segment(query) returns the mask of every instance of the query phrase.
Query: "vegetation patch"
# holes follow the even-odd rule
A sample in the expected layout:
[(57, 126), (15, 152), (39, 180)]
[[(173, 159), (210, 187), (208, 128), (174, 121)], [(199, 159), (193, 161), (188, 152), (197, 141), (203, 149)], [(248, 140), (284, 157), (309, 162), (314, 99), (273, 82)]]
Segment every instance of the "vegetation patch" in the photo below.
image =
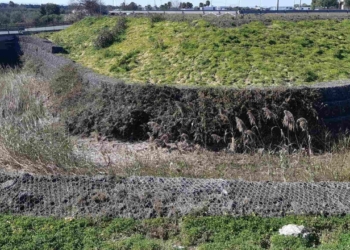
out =
[[(112, 30), (119, 26), (120, 18), (105, 17), (101, 18), (89, 17), (65, 30), (51, 35), (50, 39), (63, 46), (70, 52), (69, 57), (82, 64), (100, 73), (111, 76), (131, 82), (174, 85), (227, 86), (239, 87), (256, 86), (289, 86), (349, 78), (346, 72), (350, 71), (349, 60), (350, 43), (348, 43), (350, 20), (311, 20), (294, 22), (277, 20), (271, 20), (267, 23), (256, 20), (238, 27), (219, 27), (203, 19), (174, 20), (170, 21), (170, 17), (151, 16), (150, 18), (128, 18), (128, 27), (121, 32), (118, 31), (117, 39)], [(107, 43), (98, 45), (96, 50), (96, 42), (106, 38)]]
[[(63, 219), (5, 215), (0, 215), (0, 232), (2, 236), (0, 242), (1, 249), (49, 249), (53, 248), (66, 249), (140, 249), (148, 250), (163, 249), (277, 249), (346, 249), (349, 245), (349, 217), (310, 217), (305, 216), (278, 218), (262, 218), (254, 216), (239, 218), (225, 216), (217, 217), (186, 217), (178, 220), (170, 219), (150, 219), (146, 220), (120, 219), (85, 219), (67, 218)], [(305, 226), (311, 230), (313, 237), (306, 238), (278, 235), (278, 230), (283, 226), (291, 223)]]
[[(321, 129), (316, 110), (320, 100), (320, 94), (317, 90), (309, 89), (289, 89), (243, 90), (220, 88), (181, 89), (173, 87), (166, 87), (147, 85), (130, 85), (120, 82), (113, 84), (103, 84), (91, 86), (85, 86), (82, 94), (78, 95), (68, 107), (69, 113), (65, 121), (70, 133), (89, 135), (94, 132), (107, 137), (132, 141), (149, 139), (158, 141), (160, 145), (170, 142), (186, 141), (206, 146), (213, 146), (219, 148), (228, 147), (234, 152), (248, 152), (260, 148), (285, 148), (288, 152), (293, 148), (311, 147), (309, 134), (314, 135)], [(55, 88), (66, 85), (68, 81), (62, 80), (55, 82)], [(313, 138), (314, 146), (318, 147), (318, 140), (323, 138)], [(67, 72), (64, 67), (58, 75)]]
[(114, 42), (120, 42), (122, 39), (121, 35), (122, 36), (126, 29), (126, 18), (122, 17), (121, 16), (118, 20), (116, 25), (110, 30), (105, 29), (101, 30), (94, 42), (94, 44), (95, 48), (100, 49), (109, 47)]
[[(67, 132), (57, 118), (57, 113), (53, 112), (54, 105), (49, 98), (51, 94), (51, 90), (48, 82), (35, 75), (35, 73), (25, 71), (9, 70), (1, 71), (0, 85), (1, 87), (0, 98), (1, 102), (0, 109), (2, 116), (0, 123), (0, 152), (1, 150), (0, 162), (5, 165), (27, 169), (45, 171), (49, 165), (52, 170), (56, 169), (59, 171), (66, 169), (87, 168), (93, 167), (91, 163), (83, 157), (75, 155), (73, 145)], [(63, 89), (54, 89), (53, 92), (62, 93)]]

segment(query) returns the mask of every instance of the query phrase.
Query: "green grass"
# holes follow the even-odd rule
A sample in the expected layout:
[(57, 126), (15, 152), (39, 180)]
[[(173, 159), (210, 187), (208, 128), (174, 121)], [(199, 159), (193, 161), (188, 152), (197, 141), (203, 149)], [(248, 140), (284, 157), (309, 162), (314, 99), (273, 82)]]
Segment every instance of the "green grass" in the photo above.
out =
[(293, 22), (273, 20), (271, 26), (258, 22), (254, 22), (235, 28), (222, 28), (216, 27), (203, 20), (197, 20), (182, 22), (163, 21), (151, 24), (149, 18), (128, 18), (126, 35), (106, 49), (95, 49), (92, 43), (102, 29), (112, 29), (118, 18), (107, 17), (99, 18), (89, 17), (63, 31), (50, 35), (50, 39), (57, 43), (62, 45), (70, 52), (69, 56), (76, 61), (100, 73), (123, 79), (129, 82), (184, 85), (222, 85), (239, 87), (250, 86), (292, 85), (309, 84), (315, 82), (349, 78), (350, 66), (350, 20), (339, 21), (335, 20), (320, 20)]
[[(178, 249), (177, 246), (182, 246), (186, 249), (306, 249), (310, 248), (327, 249), (348, 249), (350, 245), (350, 217), (322, 217), (292, 216), (281, 218), (263, 218), (254, 216), (239, 218), (225, 216), (215, 217), (185, 217), (179, 220), (162, 218), (142, 220), (124, 219), (65, 219), (4, 215), (0, 215), (0, 249), (138, 249), (143, 250), (152, 249)], [(279, 236), (278, 231), (282, 226), (290, 223), (303, 224), (312, 230), (312, 235), (307, 239)]]

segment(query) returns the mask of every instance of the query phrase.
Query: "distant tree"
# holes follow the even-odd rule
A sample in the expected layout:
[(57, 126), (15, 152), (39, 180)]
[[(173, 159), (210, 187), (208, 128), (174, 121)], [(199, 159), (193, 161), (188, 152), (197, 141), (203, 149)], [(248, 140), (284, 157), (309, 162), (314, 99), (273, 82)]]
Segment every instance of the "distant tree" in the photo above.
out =
[(152, 6), (150, 5), (146, 5), (145, 8), (147, 10), (152, 10)]
[(168, 5), (168, 9), (171, 9), (172, 7), (172, 2), (169, 1), (167, 4)]
[(309, 7), (311, 6), (305, 3), (304, 4), (303, 2), (302, 7)]
[(199, 4), (199, 8), (200, 6), (201, 8), (205, 6), (204, 5), (201, 1)]
[(186, 3), (187, 8), (190, 8), (188, 9), (193, 8), (193, 4), (189, 2)]
[(51, 15), (54, 14), (59, 15), (60, 13), (60, 9), (59, 5), (53, 4), (54, 3), (49, 3), (45, 5), (46, 13), (47, 15)]
[(316, 0), (312, 0), (311, 3), (312, 10), (313, 9), (315, 9), (316, 5)]
[(318, 7), (330, 8), (331, 7), (337, 7), (338, 5), (338, 0), (316, 0), (315, 6)]
[(349, 8), (350, 6), (350, 0), (345, 0), (344, 3), (346, 8)]
[(132, 3), (126, 5), (125, 3), (122, 3), (120, 7), (122, 10), (137, 10), (139, 9), (138, 5), (134, 2), (130, 2)]
[(208, 0), (206, 2), (206, 6), (210, 6), (210, 1)]
[(184, 9), (188, 9), (193, 8), (193, 4), (189, 2), (184, 2), (180, 3), (180, 8)]
[(41, 5), (40, 8), (40, 14), (42, 15), (46, 15), (46, 6), (45, 5)]
[(19, 11), (13, 11), (15, 12), (11, 12), (11, 23), (22, 23), (24, 21), (23, 16), (23, 14)]
[(10, 23), (10, 17), (4, 14), (1, 14), (0, 12), (0, 24), (4, 24), (5, 25)]
[(89, 15), (95, 15), (100, 13), (100, 2), (97, 0), (72, 0), (69, 7), (74, 10), (82, 12), (84, 12)]
[(16, 7), (16, 4), (12, 1), (9, 2), (9, 7), (14, 8), (12, 7)]

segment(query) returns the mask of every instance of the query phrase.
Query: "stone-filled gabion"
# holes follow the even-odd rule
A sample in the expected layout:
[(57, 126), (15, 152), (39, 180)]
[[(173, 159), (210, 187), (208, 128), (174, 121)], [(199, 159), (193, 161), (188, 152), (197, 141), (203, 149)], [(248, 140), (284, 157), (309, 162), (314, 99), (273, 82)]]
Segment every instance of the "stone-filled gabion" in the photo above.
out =
[(139, 219), (157, 217), (167, 217), (182, 216), (191, 214), (212, 215), (226, 215), (241, 216), (253, 214), (263, 216), (283, 216), (289, 214), (314, 214), (333, 215), (350, 213), (350, 183), (325, 182), (315, 183), (285, 183), (263, 182), (250, 182), (233, 180), (145, 177), (134, 177), (124, 178), (100, 175), (92, 177), (84, 176), (40, 176), (27, 174), (17, 174), (0, 171), (0, 212), (26, 215), (66, 217), (71, 216), (102, 216), (135, 218)]

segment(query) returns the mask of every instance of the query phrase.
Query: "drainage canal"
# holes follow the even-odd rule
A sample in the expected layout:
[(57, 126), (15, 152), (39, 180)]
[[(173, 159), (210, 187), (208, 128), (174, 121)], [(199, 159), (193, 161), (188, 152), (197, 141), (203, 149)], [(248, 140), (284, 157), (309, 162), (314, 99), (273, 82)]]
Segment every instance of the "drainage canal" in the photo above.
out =
[(3, 67), (12, 67), (19, 66), (20, 62), (20, 51), (18, 42), (18, 38), (15, 36), (7, 35), (9, 36), (0, 36), (0, 66)]

